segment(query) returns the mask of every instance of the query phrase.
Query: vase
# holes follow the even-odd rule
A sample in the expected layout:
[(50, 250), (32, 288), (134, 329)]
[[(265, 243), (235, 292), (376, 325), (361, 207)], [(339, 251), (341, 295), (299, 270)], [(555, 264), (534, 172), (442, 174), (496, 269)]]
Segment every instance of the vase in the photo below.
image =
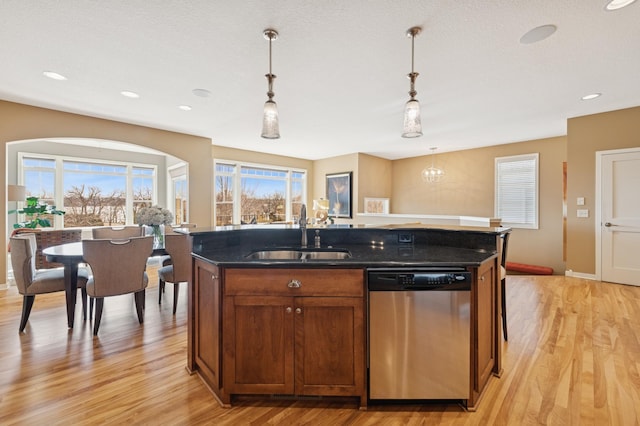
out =
[(145, 233), (146, 236), (153, 235), (153, 249), (162, 249), (165, 247), (164, 240), (165, 233), (164, 224), (158, 225), (144, 225)]

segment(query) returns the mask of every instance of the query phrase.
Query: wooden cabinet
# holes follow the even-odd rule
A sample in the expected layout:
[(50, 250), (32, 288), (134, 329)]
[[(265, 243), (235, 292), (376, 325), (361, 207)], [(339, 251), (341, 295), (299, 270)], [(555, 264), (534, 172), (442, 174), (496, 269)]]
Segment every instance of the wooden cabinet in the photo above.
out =
[(225, 269), (225, 294), (223, 303), (224, 387), (225, 400), (233, 394), (276, 394), (299, 395), (360, 396), (362, 405), (367, 405), (364, 381), (365, 364), (363, 271), (359, 269), (272, 269)]
[(222, 387), (221, 362), (221, 319), (222, 311), (220, 277), (220, 271), (218, 267), (202, 260), (195, 259), (193, 265), (193, 285), (189, 285), (189, 294), (188, 349), (189, 355), (187, 368), (192, 372), (198, 371), (206, 382), (217, 395)]
[(472, 288), (472, 319), (471, 323), (472, 373), (472, 380), (471, 399), (469, 403), (469, 409), (473, 408), (492, 374), (496, 372), (497, 362), (497, 347), (496, 343), (497, 335), (497, 287), (498, 279), (496, 275), (497, 269), (495, 258), (484, 263), (477, 269), (476, 278)]

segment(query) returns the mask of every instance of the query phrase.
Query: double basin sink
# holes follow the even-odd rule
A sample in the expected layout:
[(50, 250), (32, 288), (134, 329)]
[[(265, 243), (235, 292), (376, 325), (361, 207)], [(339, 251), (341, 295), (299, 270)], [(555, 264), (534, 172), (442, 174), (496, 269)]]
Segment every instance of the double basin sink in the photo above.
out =
[(246, 259), (251, 260), (336, 260), (352, 258), (349, 251), (345, 249), (324, 249), (312, 248), (308, 249), (304, 248), (297, 249), (281, 248), (275, 248), (271, 249), (265, 249), (254, 251), (245, 256)]

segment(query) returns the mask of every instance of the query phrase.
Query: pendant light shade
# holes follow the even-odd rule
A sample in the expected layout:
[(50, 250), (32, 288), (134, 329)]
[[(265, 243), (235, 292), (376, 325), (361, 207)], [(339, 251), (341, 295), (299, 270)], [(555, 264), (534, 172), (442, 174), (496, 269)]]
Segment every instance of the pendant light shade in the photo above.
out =
[(406, 103), (404, 117), (404, 128), (402, 133), (402, 137), (411, 138), (422, 136), (422, 130), (420, 112), (420, 106), (419, 102), (415, 97), (417, 93), (415, 89), (415, 81), (419, 74), (414, 71), (414, 41), (416, 36), (420, 34), (421, 30), (421, 27), (412, 27), (407, 32), (407, 36), (411, 38), (412, 42), (411, 57), (411, 73), (407, 74), (410, 81), (410, 100)]
[(280, 137), (279, 130), (279, 126), (277, 104), (272, 100), (270, 99), (265, 102), (264, 106), (263, 121), (262, 132), (261, 137), (269, 139), (276, 139)]
[(405, 104), (404, 123), (404, 128), (402, 136), (408, 138), (410, 138), (422, 136), (422, 130), (420, 112), (420, 105), (417, 99), (411, 99)]
[(280, 137), (279, 128), (279, 121), (277, 105), (275, 101), (273, 101), (274, 94), (273, 89), (273, 80), (277, 77), (272, 72), (272, 41), (277, 39), (278, 35), (277, 31), (272, 29), (268, 29), (263, 32), (264, 37), (269, 41), (269, 73), (265, 75), (268, 81), (268, 100), (264, 103), (263, 122), (261, 137), (268, 139), (277, 139)]

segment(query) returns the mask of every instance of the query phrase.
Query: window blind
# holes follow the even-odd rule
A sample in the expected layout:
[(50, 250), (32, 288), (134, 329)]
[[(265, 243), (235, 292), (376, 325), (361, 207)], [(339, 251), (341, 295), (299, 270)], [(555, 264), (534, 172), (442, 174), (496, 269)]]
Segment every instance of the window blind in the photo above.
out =
[(495, 158), (495, 216), (501, 218), (504, 226), (538, 229), (538, 153), (506, 157)]

